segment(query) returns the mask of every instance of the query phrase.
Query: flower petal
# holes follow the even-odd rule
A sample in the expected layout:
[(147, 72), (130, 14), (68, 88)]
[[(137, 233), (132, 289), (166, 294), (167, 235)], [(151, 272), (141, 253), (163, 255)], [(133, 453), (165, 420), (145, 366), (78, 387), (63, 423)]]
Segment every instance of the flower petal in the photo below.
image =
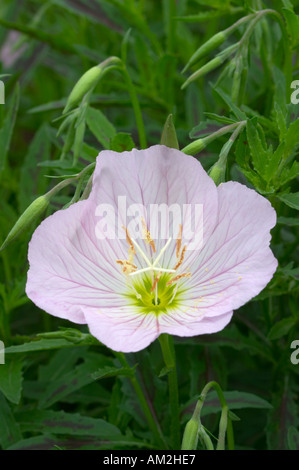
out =
[[(136, 150), (120, 153), (109, 151), (102, 151), (99, 155), (93, 181), (93, 188), (91, 196), (97, 205), (106, 203), (118, 208), (123, 205), (119, 204), (120, 198), (125, 197), (125, 203), (132, 217), (127, 217), (127, 210), (121, 207), (120, 214), (120, 223), (128, 227), (138, 210), (137, 203), (142, 204), (141, 214), (147, 222), (152, 236), (156, 244), (157, 253), (164, 246), (169, 236), (176, 238), (179, 230), (179, 224), (174, 222), (183, 222), (183, 231), (195, 245), (196, 237), (203, 227), (203, 240), (199, 237), (197, 249), (207, 242), (214, 228), (217, 219), (218, 203), (217, 189), (213, 181), (207, 174), (196, 159), (177, 150), (160, 145), (156, 145), (144, 150)], [(163, 267), (173, 266), (176, 262), (176, 244), (174, 240), (171, 249), (167, 250), (160, 261)], [(161, 213), (170, 208), (170, 219), (162, 222)], [(186, 262), (189, 254), (193, 260), (196, 250), (186, 253)], [(130, 231), (131, 236), (136, 239), (136, 233)], [(200, 217), (200, 208), (203, 212), (203, 221)], [(159, 205), (162, 212), (155, 212)], [(190, 220), (198, 213), (196, 220)]]
[(29, 298), (38, 306), (54, 316), (65, 318), (77, 323), (85, 323), (85, 318), (81, 311), (81, 306), (123, 305), (126, 301), (118, 294), (125, 289), (125, 278), (114, 261), (117, 257), (125, 254), (119, 240), (105, 240), (100, 242), (95, 238), (94, 219), (94, 207), (90, 200), (76, 203), (65, 210), (61, 210), (44, 220), (36, 230), (29, 245), (29, 251), (28, 255), (30, 266), (27, 279), (26, 292)]
[(271, 237), (270, 230), (276, 223), (276, 214), (268, 200), (249, 188), (236, 182), (229, 182), (218, 186), (219, 202), (218, 223), (208, 242), (204, 247), (197, 260), (197, 264), (192, 267), (193, 273), (192, 278), (185, 283), (191, 288), (190, 296), (194, 302), (209, 311), (209, 315), (214, 316), (220, 315), (226, 311), (237, 309), (259, 293), (270, 281), (277, 267), (277, 261), (269, 247)]
[(133, 313), (129, 305), (125, 307), (106, 309), (102, 310), (83, 307), (85, 318), (91, 333), (94, 336), (101, 342), (114, 351), (129, 352), (135, 352), (145, 348), (159, 336), (159, 331), (157, 321), (157, 316), (153, 313), (141, 314)]

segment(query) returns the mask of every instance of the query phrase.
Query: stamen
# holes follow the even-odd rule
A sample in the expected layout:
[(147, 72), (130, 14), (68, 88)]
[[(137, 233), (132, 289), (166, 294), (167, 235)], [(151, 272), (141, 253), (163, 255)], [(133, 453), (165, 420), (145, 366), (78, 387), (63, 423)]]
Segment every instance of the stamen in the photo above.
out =
[(131, 238), (127, 229), (123, 224), (122, 227), (125, 230), (126, 234), (126, 238), (128, 245), (129, 243), (130, 249), (129, 253), (132, 253), (134, 255), (136, 252)]
[(153, 285), (151, 289), (151, 293), (156, 289), (158, 282), (161, 276), (162, 272), (159, 272), (156, 276), (154, 280), (154, 281)]
[(178, 280), (182, 278), (190, 277), (191, 275), (191, 273), (183, 273), (179, 275), (178, 275), (172, 279), (166, 284), (167, 286), (172, 284), (172, 283), (177, 281)]
[(116, 260), (116, 263), (122, 265), (122, 272), (125, 274), (131, 274), (131, 273), (136, 271), (137, 270), (137, 266), (130, 262), (131, 261), (125, 260)]
[(179, 224), (179, 231), (177, 239), (176, 256), (178, 258), (179, 258), (180, 250), (181, 250), (182, 234), (182, 224)]
[(177, 270), (181, 265), (184, 259), (184, 257), (187, 247), (187, 245), (185, 245), (182, 250), (180, 258), (174, 269)]
[(141, 219), (143, 230), (143, 237), (145, 238), (145, 242), (150, 245), (154, 253), (156, 252), (155, 244), (151, 236), (150, 232), (147, 227), (147, 226), (143, 217), (141, 217)]

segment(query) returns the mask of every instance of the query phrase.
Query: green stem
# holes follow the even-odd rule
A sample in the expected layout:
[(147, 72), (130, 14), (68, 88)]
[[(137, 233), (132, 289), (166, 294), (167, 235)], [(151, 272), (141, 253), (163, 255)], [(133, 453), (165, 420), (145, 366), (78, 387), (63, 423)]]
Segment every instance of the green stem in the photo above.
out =
[[(131, 382), (138, 398), (141, 406), (150, 428), (152, 432), (157, 443), (161, 449), (167, 449), (168, 447), (163, 435), (159, 424), (153, 416), (152, 412), (146, 399), (142, 389), (135, 375), (130, 378)], [(113, 352), (123, 366), (127, 368), (130, 367), (123, 353), (113, 351)]]
[(168, 374), (169, 390), (169, 396), (171, 415), (171, 426), (172, 444), (174, 450), (180, 449), (180, 420), (179, 411), (178, 386), (176, 365), (174, 345), (172, 336), (166, 334), (162, 334), (159, 338), (160, 343), (162, 351), (164, 361), (166, 366), (169, 370)]
[(130, 96), (133, 107), (139, 136), (140, 146), (144, 150), (147, 146), (146, 135), (141, 110), (138, 99), (134, 84), (133, 83), (124, 63), (121, 68), (124, 75)]
[(203, 389), (198, 401), (196, 408), (196, 416), (199, 417), (207, 394), (211, 388), (214, 388), (217, 393), (222, 409), (222, 411), (219, 428), (219, 438), (217, 448), (219, 450), (225, 447), (225, 433), (227, 433), (227, 441), (229, 450), (234, 450), (234, 444), (233, 429), (231, 421), (227, 404), (223, 393), (221, 388), (217, 382), (211, 380)]

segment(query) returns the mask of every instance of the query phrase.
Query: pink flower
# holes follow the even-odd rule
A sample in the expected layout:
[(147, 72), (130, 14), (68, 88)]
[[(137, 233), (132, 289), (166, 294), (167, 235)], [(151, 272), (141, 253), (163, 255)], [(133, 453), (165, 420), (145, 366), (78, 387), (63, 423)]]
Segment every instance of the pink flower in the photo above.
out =
[[(29, 269), (26, 290), (28, 297), (40, 308), (53, 315), (80, 324), (87, 324), (92, 334), (111, 349), (124, 352), (138, 351), (146, 347), (163, 332), (180, 336), (192, 336), (220, 331), (230, 322), (233, 312), (259, 293), (271, 279), (278, 264), (269, 247), (271, 228), (275, 225), (276, 215), (268, 200), (238, 182), (227, 182), (217, 187), (196, 159), (181, 152), (164, 146), (157, 145), (145, 150), (119, 153), (104, 150), (99, 154), (93, 180), (93, 187), (89, 198), (57, 212), (43, 221), (34, 233), (29, 248)], [(173, 209), (173, 216), (161, 221), (161, 212), (152, 212), (153, 208)], [(202, 209), (198, 217), (192, 217), (192, 208)]]

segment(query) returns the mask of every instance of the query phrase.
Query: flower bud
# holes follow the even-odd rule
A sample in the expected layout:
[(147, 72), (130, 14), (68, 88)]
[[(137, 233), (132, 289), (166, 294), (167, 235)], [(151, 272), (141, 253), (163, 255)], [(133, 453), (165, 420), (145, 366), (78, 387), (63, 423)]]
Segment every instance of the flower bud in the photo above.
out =
[(99, 79), (103, 69), (99, 66), (94, 66), (86, 72), (82, 76), (75, 85), (70, 94), (68, 98), (66, 106), (62, 114), (64, 114), (76, 104), (81, 101), (84, 96), (90, 89), (94, 87)]
[(181, 87), (181, 89), (183, 89), (187, 87), (190, 83), (199, 78), (205, 75), (219, 66), (236, 50), (239, 45), (238, 43), (227, 48), (220, 53), (213, 59), (204, 65), (198, 70), (194, 73), (185, 81)]
[(91, 91), (94, 86), (96, 85), (101, 75), (106, 68), (110, 65), (116, 65), (122, 63), (120, 59), (116, 57), (111, 57), (106, 60), (98, 65), (91, 68), (86, 72), (82, 76), (75, 85), (70, 94), (68, 98), (67, 103), (63, 112), (64, 114), (75, 105), (80, 102), (87, 92)]
[(194, 450), (197, 448), (198, 440), (198, 435), (199, 425), (197, 421), (193, 418), (191, 418), (188, 422), (185, 428), (185, 429), (182, 442), (181, 450)]
[(213, 50), (220, 46), (226, 40), (227, 36), (226, 31), (221, 31), (215, 35), (202, 45), (197, 50), (191, 57), (187, 64), (183, 70), (183, 72), (184, 72), (203, 57)]
[(1, 251), (12, 241), (30, 226), (35, 220), (38, 217), (42, 214), (47, 207), (49, 203), (49, 199), (47, 195), (43, 195), (34, 200), (30, 205), (24, 212), (17, 221), (9, 233), (1, 247), (0, 250)]

